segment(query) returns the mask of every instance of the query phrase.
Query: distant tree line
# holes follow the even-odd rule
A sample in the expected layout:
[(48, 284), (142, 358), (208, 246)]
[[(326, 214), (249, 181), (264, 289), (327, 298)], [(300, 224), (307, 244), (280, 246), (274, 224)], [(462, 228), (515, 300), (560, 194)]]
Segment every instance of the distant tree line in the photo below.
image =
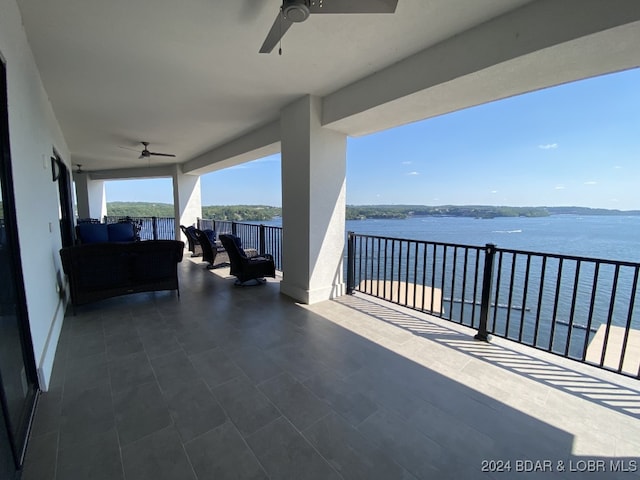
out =
[(372, 218), (382, 219), (387, 218), (406, 218), (412, 216), (427, 216), (484, 218), (507, 217), (544, 217), (550, 214), (546, 208), (542, 207), (518, 207), (496, 206), (433, 206), (411, 205), (373, 205), (369, 206), (347, 206), (347, 219), (350, 220)]
[[(412, 216), (468, 217), (475, 218), (518, 217), (542, 217), (559, 214), (590, 215), (640, 215), (640, 210), (628, 211), (597, 209), (582, 207), (520, 207), (498, 206), (455, 206), (451, 205), (439, 206), (409, 205), (362, 205), (362, 206), (346, 206), (346, 220), (352, 220), (372, 218), (377, 219), (400, 219)], [(231, 206), (202, 206), (202, 212), (203, 218), (237, 222), (250, 221), (267, 221), (282, 215), (282, 208), (260, 205), (235, 205)], [(108, 202), (107, 207), (108, 215), (119, 216), (146, 217), (174, 217), (173, 205), (164, 203), (134, 202)]]
[[(237, 205), (233, 206), (202, 206), (202, 218), (239, 222), (248, 221), (267, 221), (281, 215), (281, 208), (268, 206), (256, 205)], [(143, 202), (109, 202), (107, 205), (107, 215), (114, 216), (149, 217), (174, 217), (174, 208), (172, 204)]]
[(237, 222), (248, 221), (268, 221), (276, 217), (281, 216), (282, 210), (278, 207), (255, 205), (238, 205), (234, 206), (203, 206), (202, 209), (203, 218)]

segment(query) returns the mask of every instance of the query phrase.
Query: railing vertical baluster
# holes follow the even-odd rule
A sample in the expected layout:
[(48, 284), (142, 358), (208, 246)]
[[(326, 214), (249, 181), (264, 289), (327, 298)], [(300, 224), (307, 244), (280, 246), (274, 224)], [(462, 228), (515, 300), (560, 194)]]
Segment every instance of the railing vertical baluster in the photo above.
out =
[(519, 342), (522, 342), (523, 333), (525, 322), (527, 298), (529, 281), (531, 260), (531, 255), (527, 255), (527, 258), (525, 272), (525, 277), (523, 289), (522, 307), (521, 312), (520, 325), (518, 339)]
[(364, 236), (360, 238), (359, 246), (360, 256), (359, 270), (360, 290), (370, 294), (370, 287), (371, 281), (368, 274), (368, 264), (369, 254), (368, 250), (369, 246), (369, 240), (367, 236)]
[[(371, 258), (371, 263), (369, 268), (369, 272), (370, 284), (369, 291), (373, 296), (373, 258), (375, 254), (375, 239), (373, 238), (368, 238), (367, 241), (367, 246), (370, 242), (371, 244), (371, 256), (367, 255), (367, 258)], [(377, 281), (376, 283), (376, 288), (377, 286)]]
[(347, 258), (347, 294), (350, 295), (354, 293), (355, 285), (354, 281), (355, 279), (355, 237), (354, 232), (350, 231), (348, 233), (348, 240), (347, 247), (348, 251)]
[[(395, 255), (395, 239), (391, 239), (391, 254), (390, 277), (390, 282), (389, 287), (390, 289), (389, 296), (392, 302), (393, 301), (394, 291), (394, 277)], [(386, 286), (386, 281), (385, 284)]]
[(493, 244), (486, 244), (485, 251), (485, 257), (483, 273), (483, 282), (481, 302), (480, 320), (479, 325), (478, 332), (474, 337), (474, 339), (487, 342), (489, 341), (489, 334), (487, 326), (490, 308), (492, 280), (494, 259), (496, 246)]
[[(507, 312), (506, 325), (505, 327), (506, 337), (510, 339), (509, 335), (511, 314), (513, 302), (513, 297), (514, 287), (513, 289), (517, 258), (517, 253), (512, 253), (510, 275), (508, 293)], [(496, 308), (498, 308), (498, 304), (496, 301)]]
[(418, 284), (417, 279), (418, 273), (417, 269), (418, 265), (418, 250), (419, 246), (418, 242), (414, 242), (415, 247), (414, 252), (414, 261), (413, 284), (413, 308), (417, 308), (416, 299), (417, 301), (417, 296)]
[(410, 250), (411, 250), (409, 241), (407, 241), (406, 263), (405, 284), (405, 304), (408, 304), (409, 300), (409, 270)]
[(422, 277), (422, 303), (421, 310), (423, 311), (425, 310), (426, 282), (427, 259), (427, 244), (423, 244), (423, 254)]
[(635, 302), (635, 295), (637, 291), (640, 266), (635, 266), (634, 277), (631, 290), (631, 294), (628, 311), (626, 325), (618, 369), (618, 372), (621, 372), (623, 367), (628, 341), (630, 331), (633, 317), (633, 313)]
[(579, 279), (581, 263), (580, 261), (576, 261), (576, 269), (574, 278), (572, 298), (569, 319), (568, 331), (566, 343), (564, 352), (564, 356), (568, 356), (573, 332), (574, 321), (576, 304), (578, 288), (579, 288)]
[[(494, 304), (495, 306), (493, 312), (493, 326), (492, 330), (495, 332), (498, 328), (497, 321), (498, 306), (499, 302), (499, 298), (501, 287), (502, 264), (503, 262), (503, 253), (501, 250), (498, 254), (498, 262), (496, 284), (495, 297)], [(484, 290), (484, 282), (483, 284), (483, 292)], [(506, 332), (505, 335), (506, 338)]]
[(379, 296), (380, 284), (380, 264), (382, 255), (381, 254), (381, 240), (378, 236), (377, 241), (377, 257), (376, 280), (377, 278), (376, 287), (376, 296)]
[(358, 236), (358, 245), (357, 249), (358, 253), (358, 258), (357, 281), (357, 287), (359, 291), (366, 291), (366, 277), (363, 282), (362, 268), (363, 252), (362, 244), (363, 240), (363, 236)]
[(614, 276), (610, 300), (604, 339), (602, 352), (600, 362), (600, 367), (604, 366), (606, 354), (610, 332), (617, 293), (617, 288), (619, 276), (620, 266), (619, 264), (616, 264), (614, 272)]
[(442, 269), (440, 283), (442, 295), (443, 297), (440, 304), (444, 304), (445, 281), (445, 280), (447, 261), (447, 245), (444, 245), (443, 250)]
[(480, 249), (475, 248), (475, 258), (474, 277), (473, 294), (472, 299), (471, 326), (473, 329), (475, 326), (475, 320), (476, 316), (475, 314), (476, 310), (477, 294), (478, 281), (479, 277), (479, 265)]
[(153, 240), (158, 240), (158, 233), (157, 226), (158, 228), (157, 221), (157, 217), (153, 216), (155, 217), (152, 217), (152, 228)]
[(266, 252), (265, 246), (266, 242), (266, 234), (265, 227), (262, 223), (259, 226), (259, 249), (258, 249), (261, 254), (265, 254)]
[(460, 323), (464, 324), (464, 311), (466, 296), (466, 283), (467, 277), (468, 257), (469, 249), (465, 247), (464, 250), (463, 273), (462, 274), (462, 291), (461, 298), (460, 319)]
[(551, 321), (550, 337), (547, 351), (552, 351), (555, 332), (556, 320), (558, 309), (561, 287), (563, 264), (563, 258), (559, 258), (558, 271), (556, 281), (556, 288), (554, 300), (554, 306)]
[(450, 301), (450, 319), (453, 320), (453, 315), (454, 311), (453, 304), (454, 306), (455, 286), (456, 275), (457, 257), (457, 252), (458, 248), (454, 246), (453, 248), (452, 271), (451, 286)]
[(594, 270), (593, 282), (592, 282), (590, 303), (588, 317), (586, 329), (586, 334), (584, 342), (581, 360), (583, 361), (586, 359), (586, 355), (590, 337), (595, 305), (600, 266), (600, 262), (596, 262)]
[(388, 240), (386, 237), (384, 240), (384, 263), (383, 284), (383, 294), (382, 298), (386, 299), (386, 288), (387, 278), (388, 250)]
[(396, 287), (397, 289), (397, 303), (400, 303), (401, 288), (402, 272), (402, 261), (403, 245), (403, 241), (399, 239), (398, 256), (398, 267)]
[[(433, 247), (433, 256), (432, 254), (433, 259), (431, 281), (431, 295), (430, 310), (433, 314), (434, 310), (435, 295), (436, 283), (435, 276), (436, 278), (436, 264), (437, 254), (436, 245), (434, 242)], [(438, 313), (442, 317), (442, 310), (441, 306), (443, 301), (443, 291), (440, 294), (440, 307)]]
[(538, 337), (541, 315), (542, 306), (542, 302), (544, 294), (544, 285), (546, 270), (547, 257), (543, 255), (541, 266), (541, 270), (539, 286), (538, 298), (536, 315), (534, 331), (534, 346), (538, 346)]

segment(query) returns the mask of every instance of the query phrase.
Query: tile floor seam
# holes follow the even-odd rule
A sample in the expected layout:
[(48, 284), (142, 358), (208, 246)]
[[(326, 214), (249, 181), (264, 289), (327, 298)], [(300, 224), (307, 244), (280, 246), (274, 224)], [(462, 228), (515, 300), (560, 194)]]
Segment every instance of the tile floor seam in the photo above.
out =
[[(283, 414), (279, 418), (274, 420), (257, 431), (251, 434), (250, 436), (258, 433), (258, 431), (265, 429), (269, 425), (273, 424), (281, 418), (288, 423), (291, 428), (303, 438), (306, 443), (313, 449), (328, 466), (331, 470), (337, 474), (339, 478), (346, 480), (341, 473), (337, 471), (329, 460), (325, 458), (310, 439), (306, 437), (302, 431), (300, 430)], [(332, 413), (337, 414), (336, 412), (329, 412), (321, 418), (324, 418), (332, 414)]]
[(329, 411), (321, 417), (306, 427), (304, 430), (308, 430), (315, 426), (317, 424), (333, 414), (339, 415), (337, 412), (332, 409), (329, 404), (330, 411)]
[(180, 440), (181, 447), (187, 461), (190, 467), (194, 477), (194, 479), (199, 480), (200, 480), (190, 458), (186, 449), (185, 443), (183, 441), (178, 431), (178, 437)]
[(61, 451), (60, 446), (60, 438), (61, 432), (59, 428), (56, 437), (56, 452), (54, 464), (54, 479), (52, 480), (57, 480), (58, 473), (58, 469), (59, 457)]
[[(233, 425), (236, 430), (237, 430), (241, 440), (244, 445), (258, 464), (264, 473), (265, 477), (269, 480), (271, 479), (271, 476), (256, 454), (244, 435), (242, 433), (238, 428), (231, 418), (228, 419)], [(276, 422), (277, 418), (269, 422), (270, 423)]]

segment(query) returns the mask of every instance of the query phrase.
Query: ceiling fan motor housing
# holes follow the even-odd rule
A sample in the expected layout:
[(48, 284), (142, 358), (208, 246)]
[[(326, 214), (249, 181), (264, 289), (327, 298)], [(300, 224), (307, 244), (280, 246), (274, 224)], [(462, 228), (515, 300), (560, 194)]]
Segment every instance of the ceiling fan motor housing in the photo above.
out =
[(310, 13), (309, 8), (305, 0), (284, 0), (282, 8), (283, 16), (288, 20), (295, 23), (303, 22), (309, 17)]

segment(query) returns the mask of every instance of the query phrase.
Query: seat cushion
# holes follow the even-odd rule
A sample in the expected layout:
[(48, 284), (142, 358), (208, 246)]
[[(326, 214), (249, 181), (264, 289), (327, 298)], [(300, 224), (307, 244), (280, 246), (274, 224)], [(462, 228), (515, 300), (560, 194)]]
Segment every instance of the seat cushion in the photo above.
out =
[(108, 241), (113, 242), (131, 242), (135, 240), (135, 237), (133, 224), (129, 223), (121, 222), (123, 223), (113, 223), (107, 225), (108, 235)]
[(232, 239), (238, 248), (239, 254), (243, 257), (247, 258), (247, 253), (243, 250), (242, 246), (242, 242), (241, 238), (235, 235), (229, 235)]
[(212, 246), (215, 246), (216, 244), (216, 233), (214, 230), (208, 229), (203, 230), (203, 231), (208, 238)]
[(107, 226), (107, 224), (82, 223), (77, 225), (77, 232), (82, 244), (94, 243), (109, 242), (109, 236)]

